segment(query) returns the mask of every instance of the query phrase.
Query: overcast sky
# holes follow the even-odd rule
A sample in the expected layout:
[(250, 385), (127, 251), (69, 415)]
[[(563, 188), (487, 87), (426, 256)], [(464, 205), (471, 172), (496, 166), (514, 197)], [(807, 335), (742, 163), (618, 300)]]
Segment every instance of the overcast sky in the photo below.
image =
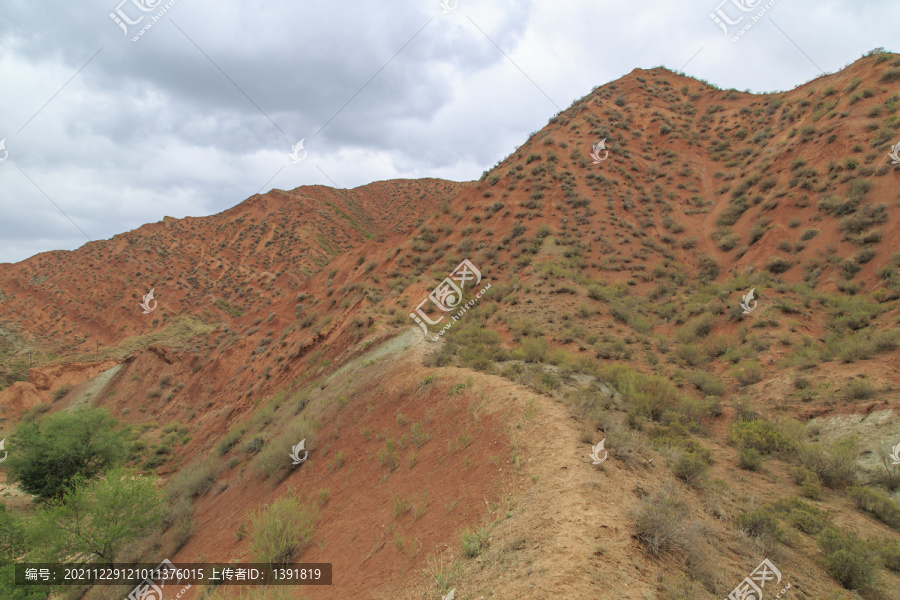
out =
[[(900, 3), (883, 0), (703, 0), (662, 1), (558, 0), (551, 1), (385, 0), (380, 2), (183, 0), (0, 0), (0, 141), (0, 260), (13, 263), (42, 251), (75, 248), (167, 217), (204, 216), (225, 210), (256, 193), (317, 183), (348, 188), (383, 179), (433, 177), (471, 181), (510, 153), (555, 114), (592, 90), (635, 69), (662, 65), (727, 88), (760, 92), (786, 90), (849, 64), (875, 46), (897, 51)], [(762, 16), (734, 42), (731, 38), (761, 12)]]

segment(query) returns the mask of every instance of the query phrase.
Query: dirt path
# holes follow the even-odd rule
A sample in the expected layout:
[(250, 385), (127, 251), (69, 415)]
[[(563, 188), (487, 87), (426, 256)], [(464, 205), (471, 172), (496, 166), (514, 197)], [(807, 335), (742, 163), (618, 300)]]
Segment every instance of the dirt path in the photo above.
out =
[[(524, 458), (517, 475), (510, 459), (498, 466), (498, 476), (504, 477), (501, 506), (491, 516), (496, 524), (491, 531), (488, 549), (475, 560), (461, 556), (459, 540), (449, 540), (445, 563), (458, 557), (464, 568), (454, 596), (460, 600), (487, 598), (551, 598), (563, 600), (591, 600), (605, 598), (644, 600), (656, 597), (651, 574), (642, 562), (627, 557), (641, 554), (631, 536), (629, 510), (635, 502), (632, 483), (634, 476), (613, 454), (599, 467), (592, 466), (589, 444), (581, 441), (582, 426), (571, 417), (563, 404), (501, 378), (465, 371), (473, 376), (475, 390), (488, 398), (488, 410), (502, 414), (507, 424), (511, 448)], [(432, 584), (422, 586), (403, 598), (439, 598)], [(644, 468), (645, 476), (656, 478), (660, 475)], [(594, 444), (602, 440), (602, 434), (595, 435)]]

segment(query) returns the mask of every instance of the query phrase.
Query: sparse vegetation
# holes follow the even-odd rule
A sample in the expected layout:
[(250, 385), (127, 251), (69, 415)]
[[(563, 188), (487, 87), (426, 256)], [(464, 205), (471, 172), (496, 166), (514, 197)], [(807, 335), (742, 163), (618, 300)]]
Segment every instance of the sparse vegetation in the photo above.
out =
[(290, 471), (294, 467), (290, 458), (292, 447), (305, 438), (305, 450), (310, 453), (315, 447), (315, 428), (304, 419), (300, 418), (285, 428), (284, 432), (266, 444), (259, 453), (255, 461), (255, 468), (264, 476), (277, 482), (284, 478)]
[(203, 495), (211, 490), (218, 478), (221, 468), (218, 464), (210, 459), (205, 460), (198, 460), (181, 469), (171, 477), (166, 488), (170, 498), (192, 498)]
[(878, 491), (865, 486), (856, 486), (849, 489), (848, 493), (860, 509), (870, 514), (879, 520), (896, 529), (900, 530), (900, 504), (890, 498), (886, 495)]
[(467, 528), (462, 534), (462, 550), (465, 555), (470, 558), (479, 557), (487, 546), (488, 531), (484, 528), (478, 529)]
[(663, 489), (652, 495), (648, 495), (641, 499), (637, 508), (632, 515), (634, 522), (634, 535), (645, 550), (654, 557), (659, 557), (665, 553), (684, 549), (688, 544), (691, 536), (690, 531), (689, 508), (671, 489)]
[(283, 565), (298, 557), (299, 553), (312, 537), (316, 520), (318, 516), (318, 509), (315, 504), (292, 496), (286, 496), (276, 500), (269, 506), (260, 509), (251, 516), (250, 554), (255, 562)]

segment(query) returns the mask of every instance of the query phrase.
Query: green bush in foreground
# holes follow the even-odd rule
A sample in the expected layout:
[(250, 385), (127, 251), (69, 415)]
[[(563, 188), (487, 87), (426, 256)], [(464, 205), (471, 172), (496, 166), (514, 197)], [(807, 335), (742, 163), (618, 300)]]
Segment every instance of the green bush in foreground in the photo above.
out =
[(82, 408), (71, 412), (62, 412), (50, 415), (42, 422), (31, 420), (20, 423), (10, 441), (9, 447), (10, 455), (4, 466), (9, 477), (20, 484), (24, 491), (36, 495), (42, 500), (61, 497), (76, 478), (91, 479), (104, 470), (116, 464), (126, 444), (126, 434), (116, 429), (117, 423), (104, 409)]
[(123, 548), (141, 538), (159, 525), (162, 515), (162, 500), (154, 480), (125, 469), (113, 469), (95, 481), (76, 479), (61, 499), (52, 501), (38, 510), (26, 524), (28, 541), (36, 549), (34, 558), (45, 562), (84, 562), (111, 564), (119, 557)]
[(22, 524), (11, 512), (7, 511), (4, 504), (0, 504), (0, 597), (9, 600), (45, 600), (48, 596), (48, 588), (44, 586), (15, 586), (15, 560), (23, 555), (26, 551), (24, 530)]
[(276, 500), (270, 507), (261, 509), (252, 516), (252, 527), (250, 552), (254, 562), (282, 565), (289, 563), (295, 556), (309, 541), (313, 535), (315, 522), (318, 516), (318, 509), (314, 502), (301, 501), (297, 498), (288, 496)]

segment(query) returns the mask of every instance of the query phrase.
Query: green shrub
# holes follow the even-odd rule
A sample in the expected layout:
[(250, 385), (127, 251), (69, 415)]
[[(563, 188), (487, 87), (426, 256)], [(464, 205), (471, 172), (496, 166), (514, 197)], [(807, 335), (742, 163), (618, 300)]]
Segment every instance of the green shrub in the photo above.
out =
[(734, 340), (723, 336), (715, 336), (707, 341), (705, 351), (710, 358), (715, 358), (723, 355), (735, 344)]
[(389, 437), (385, 439), (385, 445), (378, 449), (377, 456), (379, 462), (382, 466), (387, 467), (390, 472), (393, 472), (398, 467), (399, 461), (399, 452), (394, 448), (395, 443), (394, 440)]
[(707, 356), (702, 352), (700, 347), (696, 344), (680, 344), (676, 351), (677, 355), (689, 366), (696, 366), (707, 362)]
[(801, 465), (815, 473), (823, 484), (829, 487), (834, 488), (850, 483), (855, 479), (857, 470), (856, 457), (856, 440), (851, 438), (847, 438), (834, 443), (827, 450), (821, 443), (802, 443), (797, 447), (797, 452)]
[(709, 466), (707, 459), (702, 454), (690, 451), (684, 451), (677, 457), (672, 465), (673, 474), (680, 479), (692, 486), (697, 485), (705, 480)]
[(675, 337), (676, 341), (683, 343), (692, 343), (709, 335), (715, 323), (715, 317), (705, 313), (704, 315), (694, 319), (682, 327), (676, 332)]
[(692, 384), (708, 396), (715, 396), (720, 397), (724, 395), (726, 390), (725, 383), (713, 375), (704, 371), (693, 371), (689, 373), (688, 377)]
[(311, 451), (314, 446), (315, 428), (304, 419), (300, 418), (289, 425), (282, 434), (266, 444), (255, 460), (255, 466), (258, 472), (277, 482), (287, 476), (294, 467), (293, 462), (290, 457), (293, 446), (305, 439), (305, 451)]
[(672, 421), (664, 425), (652, 425), (646, 432), (654, 448), (660, 451), (664, 451), (668, 449), (676, 449), (694, 454), (702, 458), (704, 462), (711, 463), (713, 454), (688, 432), (688, 426), (678, 421)]
[(271, 404), (266, 404), (266, 405), (258, 409), (252, 419), (252, 423), (257, 430), (262, 430), (274, 420), (275, 414), (275, 407)]
[(416, 447), (420, 448), (431, 439), (431, 435), (427, 433), (419, 423), (416, 422), (411, 425), (411, 440)]
[(811, 499), (819, 499), (821, 496), (821, 481), (817, 474), (804, 466), (793, 466), (789, 468), (789, 473), (795, 483), (801, 487), (801, 494), (805, 497)]
[(179, 497), (192, 498), (206, 494), (213, 486), (217, 480), (221, 470), (221, 465), (211, 459), (197, 460), (182, 468), (170, 479), (167, 485), (167, 491), (170, 498), (174, 499)]
[(251, 530), (250, 553), (254, 562), (282, 565), (289, 563), (295, 556), (309, 541), (313, 535), (315, 522), (318, 516), (318, 509), (314, 502), (302, 501), (289, 495), (275, 500), (270, 506), (261, 509), (251, 516)]
[(252, 455), (256, 454), (262, 450), (265, 445), (266, 439), (263, 435), (254, 435), (246, 443), (243, 448), (244, 453), (248, 455)]
[(757, 538), (769, 537), (776, 540), (781, 540), (783, 536), (783, 531), (776, 516), (770, 506), (762, 506), (751, 511), (739, 514), (735, 518), (735, 524), (749, 536)]
[(793, 265), (792, 261), (784, 257), (774, 256), (769, 259), (766, 264), (766, 269), (773, 274), (780, 274), (789, 270)]
[(542, 368), (534, 374), (534, 375), (530, 385), (542, 393), (547, 394), (561, 387), (561, 382), (559, 378), (551, 372), (547, 371)]
[(27, 523), (27, 538), (34, 552), (29, 558), (38, 562), (86, 562), (110, 565), (123, 556), (127, 548), (134, 545), (159, 526), (162, 515), (162, 500), (155, 479), (140, 476), (134, 471), (116, 468), (107, 470), (104, 477), (89, 481), (76, 476), (61, 498), (55, 501), (44, 503)]
[(859, 234), (874, 225), (886, 222), (888, 218), (887, 212), (885, 204), (865, 206), (855, 214), (842, 218), (839, 223), (839, 230), (844, 233), (849, 234)]
[(885, 71), (879, 80), (882, 83), (892, 83), (900, 81), (900, 70), (894, 69)]
[(663, 489), (653, 495), (642, 498), (637, 508), (631, 515), (634, 522), (634, 536), (647, 552), (654, 556), (658, 557), (667, 552), (684, 548), (687, 540), (690, 511), (686, 504), (669, 489)]
[(810, 535), (817, 535), (825, 527), (827, 523), (817, 517), (817, 516), (806, 511), (793, 509), (788, 517), (790, 523), (799, 530)]
[(823, 549), (825, 569), (847, 589), (854, 590), (875, 586), (878, 581), (878, 571), (879, 563), (877, 554), (870, 544), (860, 538), (853, 532), (843, 533), (833, 528), (828, 528), (819, 535), (819, 542)]
[(549, 350), (549, 344), (544, 338), (529, 338), (524, 340), (522, 345), (525, 356), (525, 360), (530, 363), (543, 362)]
[(786, 448), (786, 442), (774, 425), (760, 418), (745, 420), (739, 418), (730, 428), (730, 440), (739, 448), (751, 448), (762, 454), (769, 454), (780, 451)]
[(743, 469), (753, 471), (757, 471), (762, 464), (763, 460), (763, 456), (757, 449), (750, 447), (740, 448), (738, 455), (738, 466)]
[(832, 195), (819, 201), (818, 205), (820, 209), (827, 214), (835, 216), (840, 216), (852, 214), (858, 208), (861, 198), (852, 197), (845, 199)]
[(730, 201), (715, 219), (715, 224), (720, 227), (729, 227), (735, 224), (740, 218), (743, 213), (747, 210), (748, 206), (745, 197)]
[(831, 517), (829, 513), (795, 497), (781, 499), (773, 504), (773, 508), (785, 517), (792, 526), (809, 535), (816, 535), (830, 525)]
[[(849, 337), (835, 338), (830, 345), (830, 350), (836, 351), (842, 362), (847, 363), (868, 359), (875, 354), (875, 345), (867, 335), (861, 335), (857, 334)], [(852, 392), (849, 388), (845, 392)]]
[(240, 440), (247, 428), (245, 424), (241, 424), (232, 429), (219, 440), (216, 446), (216, 451), (219, 456), (223, 456), (229, 452)]
[(627, 406), (627, 410), (633, 414), (658, 422), (662, 421), (664, 414), (669, 414), (668, 419), (687, 422), (692, 421), (696, 422), (706, 414), (697, 404), (682, 397), (678, 391), (668, 380), (656, 375), (646, 375), (620, 363), (605, 366), (601, 373), (601, 378), (614, 384), (623, 397)]
[(875, 392), (873, 385), (865, 379), (857, 379), (851, 381), (846, 387), (844, 391), (844, 395), (847, 400), (867, 399), (873, 396)]
[(31, 585), (27, 586), (15, 585), (15, 560), (25, 555), (26, 549), (26, 535), (23, 522), (11, 511), (7, 510), (4, 504), (0, 503), (0, 597), (12, 600), (46, 600), (49, 596), (49, 588), (42, 585)]
[(732, 376), (743, 386), (751, 385), (762, 380), (764, 376), (764, 370), (761, 364), (754, 361), (748, 361), (736, 367), (731, 372)]
[(900, 573), (900, 541), (894, 540), (885, 540), (877, 545), (877, 550), (886, 568), (890, 569), (892, 571)]
[(463, 533), (461, 537), (462, 550), (465, 555), (470, 558), (474, 558), (482, 554), (482, 553), (487, 546), (488, 532), (485, 528), (474, 530), (467, 528)]
[(44, 499), (60, 498), (76, 477), (90, 479), (118, 463), (123, 448), (127, 446), (125, 433), (118, 430), (116, 421), (102, 408), (80, 408), (72, 412), (61, 412), (50, 415), (41, 423), (35, 420), (21, 421), (8, 444), (9, 456), (3, 466), (11, 480), (18, 482), (23, 490)]
[(854, 486), (849, 489), (848, 493), (860, 509), (871, 514), (881, 521), (893, 528), (900, 530), (900, 504), (890, 498), (886, 495), (876, 490), (862, 486)]

